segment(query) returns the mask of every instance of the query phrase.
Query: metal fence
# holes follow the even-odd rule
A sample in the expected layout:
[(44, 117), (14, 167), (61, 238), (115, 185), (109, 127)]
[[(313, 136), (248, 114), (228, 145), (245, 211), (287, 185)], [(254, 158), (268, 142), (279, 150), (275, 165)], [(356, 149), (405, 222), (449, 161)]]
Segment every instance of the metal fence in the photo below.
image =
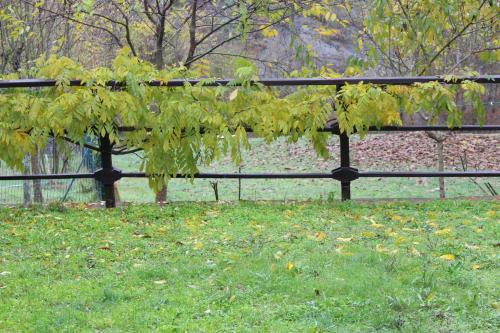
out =
[[(304, 179), (319, 178), (336, 180), (340, 182), (342, 200), (349, 200), (351, 196), (351, 182), (361, 178), (375, 177), (379, 178), (396, 177), (500, 177), (500, 170), (476, 171), (415, 172), (361, 171), (351, 166), (349, 137), (340, 131), (338, 125), (319, 129), (340, 137), (340, 166), (329, 172), (321, 173), (199, 173), (194, 175), (195, 178), (224, 179)], [(101, 168), (92, 173), (41, 174), (33, 175), (14, 175), (0, 176), (0, 181), (15, 180), (76, 179), (94, 179), (102, 183), (103, 192), (102, 197), (105, 202), (106, 207), (115, 207), (114, 183), (122, 178), (144, 178), (148, 176), (144, 173), (138, 172), (123, 172), (113, 167), (112, 156), (120, 153), (114, 150), (108, 136), (99, 136), (99, 150), (101, 154)], [(368, 83), (382, 85), (407, 85), (435, 81), (445, 84), (457, 84), (467, 80), (485, 84), (496, 84), (500, 82), (500, 75), (491, 75), (487, 76), (463, 77), (448, 82), (444, 78), (432, 76), (414, 77), (343, 78), (333, 79), (311, 78), (281, 79), (267, 79), (259, 80), (258, 83), (268, 86), (290, 86), (323, 85), (336, 86), (338, 90), (343, 85), (347, 84)], [(468, 125), (457, 128), (450, 128), (446, 126), (386, 126), (379, 128), (370, 128), (370, 131), (456, 131), (477, 132), (481, 131), (496, 132), (500, 131), (500, 125), (488, 125), (482, 126)], [(0, 88), (15, 88), (52, 87), (56, 85), (56, 80), (47, 80), (29, 79), (27, 80), (18, 80), (0, 81)], [(198, 84), (199, 80), (172, 80), (166, 83), (158, 81), (147, 82), (148, 85), (158, 87), (183, 87), (185, 83)], [(231, 80), (217, 80), (204, 85), (213, 87), (223, 85), (233, 84)], [(111, 81), (106, 84), (113, 87), (123, 87), (125, 83)], [(69, 86), (81, 86), (82, 82), (78, 80), (70, 80)], [(119, 127), (119, 131), (133, 131), (136, 129), (129, 127)], [(174, 175), (181, 178), (186, 175)]]

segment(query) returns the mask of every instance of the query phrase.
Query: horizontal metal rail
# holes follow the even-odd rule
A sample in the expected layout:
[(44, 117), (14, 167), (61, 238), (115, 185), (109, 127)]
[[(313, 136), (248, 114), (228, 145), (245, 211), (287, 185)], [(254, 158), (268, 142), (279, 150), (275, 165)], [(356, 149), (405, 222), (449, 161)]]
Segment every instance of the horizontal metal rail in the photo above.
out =
[[(263, 79), (252, 81), (256, 83), (266, 86), (336, 86), (348, 84), (356, 84), (361, 83), (387, 85), (411, 85), (415, 83), (438, 82), (446, 84), (458, 84), (467, 81), (472, 81), (485, 84), (500, 82), (500, 75), (483, 75), (479, 76), (471, 76), (457, 77), (452, 80), (446, 80), (443, 76), (395, 77), (358, 77), (336, 78), (299, 78), (277, 79)], [(167, 82), (155, 80), (143, 83), (146, 85), (161, 87), (182, 87), (188, 84), (193, 85), (203, 83), (203, 86), (216, 86), (241, 85), (236, 80), (230, 79), (215, 80), (211, 82), (206, 82), (206, 80), (194, 79), (173, 79)], [(42, 87), (52, 87), (57, 85), (57, 81), (48, 79), (20, 79), (18, 80), (0, 80), (0, 88), (19, 88)], [(105, 86), (121, 87), (126, 85), (124, 82), (108, 81)], [(71, 80), (67, 83), (71, 86), (84, 86), (86, 83), (80, 80)]]
[(96, 176), (92, 173), (86, 173), (78, 174), (72, 173), (70, 174), (42, 174), (20, 175), (14, 175), (0, 176), (0, 181), (4, 181), (29, 180), (40, 180), (63, 179), (92, 179)]
[[(500, 171), (486, 171), (451, 171), (437, 172), (415, 171), (391, 172), (387, 171), (363, 171), (355, 172), (359, 178), (378, 178), (419, 177), (427, 177), (431, 178), (442, 177), (500, 177)], [(192, 178), (211, 179), (336, 179), (335, 173), (199, 173), (193, 175)], [(43, 180), (56, 179), (89, 179), (96, 178), (96, 174), (91, 173), (83, 174), (46, 174), (24, 175), (16, 175), (0, 176), (0, 181), (36, 180), (39, 179)], [(147, 173), (135, 172), (120, 173), (118, 179), (125, 178), (147, 178)], [(172, 178), (188, 178), (192, 175), (178, 174)]]
[[(476, 132), (500, 131), (500, 125), (466, 125), (459, 127), (437, 126), (427, 126), (424, 125), (420, 126), (381, 126), (380, 128), (374, 127), (370, 127), (369, 132), (383, 132), (385, 131), (396, 132), (429, 131), (444, 131), (467, 132)], [(318, 131), (321, 132), (327, 132), (337, 134), (339, 134), (339, 126), (329, 126), (331, 127), (319, 128)], [(122, 132), (130, 132), (139, 130), (140, 128), (135, 127), (131, 126), (120, 126), (116, 128)], [(253, 132), (252, 128), (245, 127), (246, 132)], [(151, 131), (153, 128), (143, 128), (147, 131)], [(202, 130), (199, 131), (203, 132)]]

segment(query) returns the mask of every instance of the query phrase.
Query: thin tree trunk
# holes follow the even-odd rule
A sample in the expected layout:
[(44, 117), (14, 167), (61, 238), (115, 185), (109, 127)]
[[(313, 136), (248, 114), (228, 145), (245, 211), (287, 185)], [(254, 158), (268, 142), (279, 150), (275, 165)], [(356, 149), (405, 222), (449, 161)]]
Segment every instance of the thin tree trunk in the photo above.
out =
[[(438, 164), (438, 168), (439, 172), (443, 172), (444, 170), (444, 156), (443, 152), (444, 144), (443, 145), (444, 140), (439, 140), (441, 141), (437, 141), (437, 146)], [(445, 198), (445, 182), (444, 177), (439, 177), (439, 186), (440, 198)]]
[[(442, 135), (438, 134), (440, 133), (426, 131), (428, 132), (425, 133), (432, 139), (436, 142), (436, 150), (438, 162), (438, 171), (443, 173), (444, 169), (444, 141), (446, 140), (447, 136), (446, 134)], [(439, 177), (439, 186), (440, 198), (444, 198), (446, 197), (445, 186), (445, 181), (443, 177)]]
[[(23, 183), (23, 199), (24, 206), (28, 206), (31, 205), (31, 190), (30, 181), (28, 180), (24, 180)], [(23, 175), (28, 175), (30, 172), (30, 158), (29, 154), (26, 154), (23, 161), (24, 167)]]
[[(33, 184), (34, 202), (37, 203), (43, 203), (43, 195), (41, 185), (41, 180), (39, 179), (35, 179), (37, 180), (33, 180)], [(35, 174), (40, 174), (39, 156), (38, 149), (35, 149), (35, 152), (31, 154), (31, 159), (32, 173)]]
[(54, 139), (52, 143), (52, 172), (53, 174), (57, 174), (59, 171), (59, 153), (57, 144)]
[[(163, 69), (164, 65), (163, 52), (163, 44), (165, 32), (166, 11), (171, 7), (166, 5), (162, 12), (160, 16), (159, 14), (158, 21), (156, 27), (156, 48), (154, 54), (154, 63), (155, 67), (159, 70)], [(155, 193), (155, 202), (161, 204), (167, 201), (167, 185), (163, 184), (162, 189)]]

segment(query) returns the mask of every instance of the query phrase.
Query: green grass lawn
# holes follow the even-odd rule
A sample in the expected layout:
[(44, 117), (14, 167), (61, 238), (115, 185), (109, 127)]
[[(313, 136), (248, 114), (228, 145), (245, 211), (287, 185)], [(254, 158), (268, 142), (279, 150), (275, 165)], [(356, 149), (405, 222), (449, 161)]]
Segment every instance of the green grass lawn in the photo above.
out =
[(500, 204), (494, 201), (436, 201), (424, 203), (363, 204), (359, 203), (307, 203), (171, 204), (162, 208), (142, 205), (110, 210), (94, 210), (76, 207), (62, 211), (46, 209), (0, 209), (0, 332), (375, 332), (494, 332), (500, 328), (498, 243), (500, 227), (498, 216)]

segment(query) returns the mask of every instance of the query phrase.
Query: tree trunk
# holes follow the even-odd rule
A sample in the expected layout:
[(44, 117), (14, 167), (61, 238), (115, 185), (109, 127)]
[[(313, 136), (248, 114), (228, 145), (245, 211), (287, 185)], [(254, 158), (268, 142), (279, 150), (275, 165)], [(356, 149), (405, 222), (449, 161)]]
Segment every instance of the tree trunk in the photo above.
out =
[[(444, 146), (443, 141), (445, 140), (439, 140), (441, 141), (437, 141), (437, 146), (438, 164), (438, 168), (439, 172), (443, 172), (444, 170), (444, 157), (443, 150)], [(444, 177), (439, 177), (439, 186), (440, 198), (445, 198), (445, 182)]]
[[(432, 139), (436, 142), (436, 150), (438, 162), (438, 171), (443, 173), (444, 169), (444, 142), (447, 138), (447, 134), (441, 134), (434, 132), (426, 132), (427, 136)], [(439, 186), (440, 198), (445, 198), (446, 195), (445, 190), (445, 181), (443, 177), (439, 177)]]
[[(164, 65), (163, 52), (163, 44), (165, 32), (166, 11), (168, 10), (169, 6), (166, 6), (163, 11), (159, 17), (156, 28), (156, 47), (153, 60), (155, 67), (159, 70), (163, 69)], [(155, 193), (155, 202), (161, 204), (167, 201), (167, 185), (163, 183), (161, 190)]]
[(161, 204), (165, 202), (166, 202), (167, 194), (167, 186), (168, 185), (164, 184), (161, 190), (156, 193), (155, 202)]
[[(33, 180), (33, 184), (34, 202), (37, 203), (43, 203), (43, 197), (41, 185), (41, 180), (39, 179), (35, 179), (37, 180)], [(31, 158), (32, 174), (40, 174), (39, 156), (38, 149), (35, 149), (35, 152), (31, 154)]]
[(56, 175), (59, 171), (59, 153), (57, 144), (54, 139), (52, 143), (52, 168), (51, 172)]
[[(31, 190), (30, 181), (28, 180), (24, 180), (23, 183), (23, 195), (24, 201), (23, 199), (24, 206), (28, 206), (31, 205)], [(28, 175), (30, 172), (30, 159), (29, 154), (26, 154), (23, 161), (24, 167), (23, 175)]]

